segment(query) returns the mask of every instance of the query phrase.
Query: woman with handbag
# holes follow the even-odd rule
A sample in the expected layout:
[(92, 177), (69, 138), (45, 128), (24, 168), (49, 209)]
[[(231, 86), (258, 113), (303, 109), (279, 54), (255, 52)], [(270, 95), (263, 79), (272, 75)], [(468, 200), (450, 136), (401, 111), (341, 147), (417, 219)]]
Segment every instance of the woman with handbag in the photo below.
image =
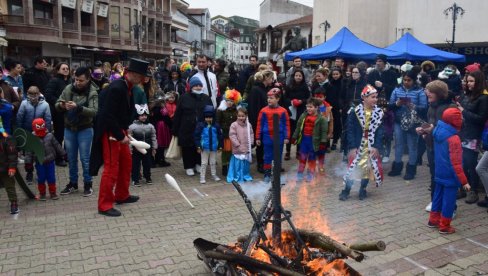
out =
[(403, 75), (401, 85), (393, 90), (389, 103), (389, 109), (393, 110), (395, 115), (394, 131), (395, 147), (395, 159), (392, 165), (392, 170), (387, 174), (390, 176), (396, 176), (400, 175), (403, 168), (402, 156), (404, 152), (405, 143), (408, 146), (408, 153), (409, 157), (404, 178), (406, 180), (410, 180), (414, 178), (416, 174), (417, 158), (417, 147), (419, 137), (415, 130), (419, 123), (418, 113), (425, 113), (427, 110), (427, 99), (422, 87), (418, 86), (416, 82), (419, 70), (414, 68)]

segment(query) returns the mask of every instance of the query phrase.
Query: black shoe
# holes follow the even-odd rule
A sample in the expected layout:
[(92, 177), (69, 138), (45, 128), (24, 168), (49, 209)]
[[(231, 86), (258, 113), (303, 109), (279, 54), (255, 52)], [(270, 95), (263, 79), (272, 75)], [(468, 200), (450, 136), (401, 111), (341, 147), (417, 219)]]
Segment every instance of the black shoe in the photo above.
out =
[(65, 188), (59, 193), (62, 195), (67, 195), (72, 193), (78, 191), (78, 187), (73, 185), (74, 184), (70, 183), (68, 184), (67, 184)]
[(106, 211), (101, 211), (99, 210), (98, 212), (99, 214), (111, 217), (116, 217), (121, 216), (121, 212), (119, 210), (112, 208)]
[(346, 189), (342, 190), (339, 196), (339, 200), (344, 201), (348, 199), (350, 191), (350, 189)]
[(394, 162), (393, 161), (391, 170), (388, 174), (388, 176), (396, 176), (400, 175), (403, 168), (403, 162)]
[(488, 199), (486, 196), (485, 199), (481, 201), (478, 201), (477, 204), (480, 208), (481, 207), (488, 208)]
[(169, 163), (169, 162), (163, 161), (158, 164), (162, 167), (167, 167), (172, 165)]
[(117, 204), (132, 203), (134, 203), (138, 201), (139, 200), (139, 196), (130, 195), (129, 197), (124, 200), (120, 201), (116, 201)]
[(64, 160), (59, 160), (55, 162), (56, 166), (65, 167), (67, 166), (67, 162)]
[(83, 197), (88, 197), (92, 195), (93, 193), (93, 192), (92, 188), (85, 188), (84, 190)]
[(28, 172), (26, 173), (26, 177), (25, 179), (27, 184), (30, 185), (33, 183), (33, 172)]
[(141, 185), (139, 181), (133, 181), (133, 185), (137, 187), (141, 187)]
[(406, 172), (404, 176), (404, 180), (411, 180), (415, 178), (417, 166), (415, 165), (411, 165), (407, 164), (406, 168)]
[(360, 189), (359, 192), (359, 200), (363, 200), (367, 197), (367, 193), (366, 189)]
[(146, 184), (151, 185), (153, 184), (153, 182), (151, 178), (149, 177), (150, 178), (146, 178)]
[(333, 151), (335, 151), (337, 149), (337, 145), (335, 144), (333, 144), (330, 149)]
[(16, 201), (12, 201), (10, 207), (10, 213), (13, 214), (18, 214), (19, 212), (19, 210), (18, 205)]

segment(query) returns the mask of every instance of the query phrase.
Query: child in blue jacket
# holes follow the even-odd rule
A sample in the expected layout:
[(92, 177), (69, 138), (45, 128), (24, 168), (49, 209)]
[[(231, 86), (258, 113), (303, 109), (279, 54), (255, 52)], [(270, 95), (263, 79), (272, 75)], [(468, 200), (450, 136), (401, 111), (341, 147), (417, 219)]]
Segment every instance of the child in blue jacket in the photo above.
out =
[(205, 177), (207, 165), (210, 164), (211, 175), (214, 181), (220, 181), (220, 179), (216, 173), (216, 160), (217, 150), (221, 151), (223, 140), (222, 130), (214, 121), (215, 112), (212, 105), (206, 105), (203, 112), (205, 120), (204, 122), (199, 122), (196, 127), (194, 135), (195, 137), (195, 143), (197, 147), (197, 152), (201, 154), (201, 160), (200, 183), (205, 184), (206, 182)]
[(439, 234), (451, 234), (456, 231), (450, 225), (456, 204), (456, 198), (457, 190), (462, 186), (467, 192), (471, 188), (464, 173), (462, 165), (462, 153), (461, 140), (457, 134), (461, 129), (463, 121), (461, 111), (457, 108), (447, 108), (442, 115), (442, 119), (438, 121), (437, 125), (433, 133), (434, 142), (435, 172), (435, 179), (436, 185), (429, 219), (428, 226), (432, 228), (439, 228)]

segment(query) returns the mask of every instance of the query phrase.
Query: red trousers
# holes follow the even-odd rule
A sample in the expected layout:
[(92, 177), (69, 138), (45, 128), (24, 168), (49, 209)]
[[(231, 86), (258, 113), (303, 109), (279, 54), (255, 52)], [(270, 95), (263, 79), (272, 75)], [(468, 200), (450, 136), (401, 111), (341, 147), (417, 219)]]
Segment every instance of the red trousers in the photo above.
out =
[(102, 146), (104, 166), (99, 189), (98, 210), (101, 211), (106, 211), (112, 208), (115, 201), (122, 201), (128, 198), (130, 194), (129, 193), (130, 177), (132, 162), (132, 158), (128, 144), (122, 144), (122, 142), (110, 140), (108, 133), (104, 133), (102, 137)]

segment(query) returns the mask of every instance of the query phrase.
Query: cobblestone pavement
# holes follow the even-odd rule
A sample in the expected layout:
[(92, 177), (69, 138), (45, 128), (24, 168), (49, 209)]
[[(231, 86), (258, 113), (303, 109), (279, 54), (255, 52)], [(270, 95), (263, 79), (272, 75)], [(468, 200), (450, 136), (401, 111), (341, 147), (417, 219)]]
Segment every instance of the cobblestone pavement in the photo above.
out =
[[(64, 196), (60, 200), (41, 202), (27, 200), (19, 189), (21, 213), (12, 217), (8, 212), (8, 202), (4, 191), (0, 191), (0, 275), (24, 275), (33, 274), (56, 275), (210, 275), (202, 262), (197, 259), (192, 240), (198, 237), (225, 244), (234, 242), (238, 236), (245, 235), (249, 232), (252, 222), (243, 202), (231, 185), (209, 181), (204, 185), (199, 184), (197, 176), (191, 177), (185, 175), (180, 162), (174, 161), (172, 167), (153, 169), (153, 186), (131, 187), (131, 193), (142, 196), (138, 203), (119, 206), (124, 215), (116, 219), (97, 215), (98, 177), (94, 182), (95, 195), (88, 198), (81, 197), (81, 192)], [(398, 177), (387, 177), (383, 186), (379, 188), (369, 187), (367, 200), (358, 201), (358, 185), (354, 186), (350, 199), (345, 202), (338, 201), (338, 195), (342, 187), (339, 175), (345, 168), (339, 163), (340, 157), (336, 151), (327, 157), (328, 175), (320, 179), (314, 184), (297, 184), (290, 180), (284, 188), (284, 193), (289, 195), (282, 200), (285, 207), (293, 212), (293, 217), (299, 227), (319, 229), (341, 241), (349, 243), (365, 241), (382, 240), (388, 244), (385, 252), (367, 252), (368, 258), (361, 263), (346, 261), (364, 275), (479, 275), (488, 273), (488, 215), (485, 209), (459, 201), (458, 215), (453, 224), (457, 231), (454, 235), (442, 236), (426, 226), (428, 215), (424, 209), (429, 200), (427, 165), (419, 167), (417, 178), (409, 183)], [(162, 180), (165, 172), (173, 175), (196, 208), (192, 210), (177, 193)], [(262, 193), (263, 189), (257, 185), (248, 184), (255, 208), (260, 206), (256, 194)], [(67, 183), (67, 168), (58, 169), (58, 190)], [(287, 172), (283, 176), (291, 178), (297, 161), (284, 161)], [(317, 225), (302, 223), (301, 218), (308, 218)], [(389, 171), (390, 165), (385, 165), (385, 172)], [(261, 174), (253, 173), (258, 178), (262, 178)]]

